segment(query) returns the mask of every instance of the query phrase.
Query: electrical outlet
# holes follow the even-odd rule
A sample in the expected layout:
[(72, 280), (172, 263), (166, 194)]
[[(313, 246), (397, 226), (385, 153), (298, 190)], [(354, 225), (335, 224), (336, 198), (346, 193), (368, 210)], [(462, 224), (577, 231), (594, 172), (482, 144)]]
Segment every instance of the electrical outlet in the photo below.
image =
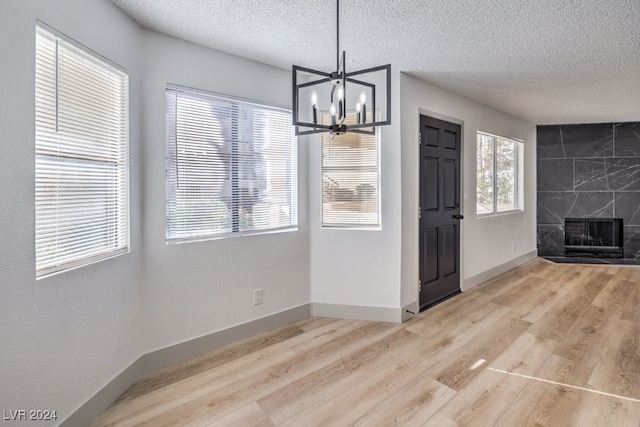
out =
[(258, 305), (263, 303), (263, 289), (261, 288), (259, 289), (255, 289), (254, 292), (254, 305)]

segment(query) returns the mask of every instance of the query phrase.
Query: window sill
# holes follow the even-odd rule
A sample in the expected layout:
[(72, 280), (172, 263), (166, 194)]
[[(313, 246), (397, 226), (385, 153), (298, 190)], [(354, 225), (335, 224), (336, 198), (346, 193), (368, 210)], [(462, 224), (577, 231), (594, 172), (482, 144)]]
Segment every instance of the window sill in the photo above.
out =
[(245, 237), (294, 232), (298, 232), (298, 225), (290, 226), (265, 230), (258, 230), (239, 232), (232, 232), (214, 235), (204, 235), (188, 237), (179, 237), (165, 238), (165, 245), (167, 246), (171, 245), (219, 240), (232, 239)]
[(380, 225), (363, 225), (359, 226), (355, 225), (321, 225), (321, 229), (326, 230), (331, 230), (354, 231), (379, 231), (382, 229)]
[(487, 218), (500, 217), (504, 216), (520, 214), (524, 213), (524, 209), (516, 209), (518, 210), (514, 210), (499, 212), (490, 213), (482, 214), (477, 214), (477, 218), (480, 219)]
[(63, 273), (75, 270), (113, 258), (128, 254), (130, 253), (129, 242), (127, 246), (120, 248), (104, 252), (91, 256), (80, 258), (72, 261), (68, 261), (59, 265), (50, 267), (46, 267), (36, 271), (36, 280), (44, 279)]

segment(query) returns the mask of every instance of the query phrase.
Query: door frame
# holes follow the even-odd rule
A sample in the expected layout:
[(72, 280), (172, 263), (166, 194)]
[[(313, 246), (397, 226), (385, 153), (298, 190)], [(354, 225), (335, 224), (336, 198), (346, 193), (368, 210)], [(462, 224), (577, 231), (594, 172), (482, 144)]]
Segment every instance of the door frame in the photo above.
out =
[[(418, 108), (416, 124), (414, 128), (415, 136), (415, 140), (418, 140), (420, 132), (420, 116), (425, 116), (459, 125), (461, 129), (460, 134), (460, 174), (459, 178), (460, 188), (460, 214), (465, 215), (465, 219), (460, 222), (460, 240), (459, 261), (460, 275), (459, 284), (460, 292), (465, 292), (463, 270), (464, 272), (464, 251), (465, 221), (468, 218), (465, 207), (469, 200), (468, 194), (465, 188), (465, 163), (464, 159), (465, 155), (465, 125), (464, 120), (422, 108)], [(415, 159), (416, 173), (414, 178), (417, 182), (416, 189), (416, 204), (414, 208), (417, 234), (416, 235), (417, 239), (414, 257), (417, 261), (416, 266), (416, 272), (417, 280), (420, 280), (420, 238), (419, 234), (420, 226), (420, 219), (417, 215), (420, 203), (420, 190), (421, 186), (420, 179), (420, 157), (418, 148), (418, 154)], [(417, 310), (420, 311), (420, 290), (416, 287), (416, 292)]]

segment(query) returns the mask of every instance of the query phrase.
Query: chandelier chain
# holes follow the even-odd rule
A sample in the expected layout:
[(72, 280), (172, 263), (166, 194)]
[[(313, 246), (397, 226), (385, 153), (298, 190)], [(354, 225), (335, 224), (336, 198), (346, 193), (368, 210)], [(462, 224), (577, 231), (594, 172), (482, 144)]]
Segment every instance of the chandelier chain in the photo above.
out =
[(336, 40), (336, 57), (337, 65), (336, 70), (339, 71), (340, 67), (340, 52), (339, 41), (340, 43), (339, 36), (339, 24), (340, 20), (339, 13), (339, 8), (340, 0), (337, 0), (336, 15), (336, 31), (337, 35)]

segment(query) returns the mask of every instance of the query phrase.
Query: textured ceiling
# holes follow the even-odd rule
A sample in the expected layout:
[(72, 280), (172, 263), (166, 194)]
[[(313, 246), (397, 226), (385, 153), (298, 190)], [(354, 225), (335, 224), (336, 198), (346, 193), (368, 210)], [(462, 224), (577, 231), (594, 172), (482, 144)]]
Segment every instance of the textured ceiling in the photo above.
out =
[[(391, 63), (393, 68), (536, 124), (624, 121), (640, 121), (640, 0), (341, 0), (340, 31), (341, 48), (347, 51), (347, 71)], [(212, 48), (287, 69), (293, 64), (329, 71), (335, 68), (335, 0), (110, 0), (144, 27)]]

